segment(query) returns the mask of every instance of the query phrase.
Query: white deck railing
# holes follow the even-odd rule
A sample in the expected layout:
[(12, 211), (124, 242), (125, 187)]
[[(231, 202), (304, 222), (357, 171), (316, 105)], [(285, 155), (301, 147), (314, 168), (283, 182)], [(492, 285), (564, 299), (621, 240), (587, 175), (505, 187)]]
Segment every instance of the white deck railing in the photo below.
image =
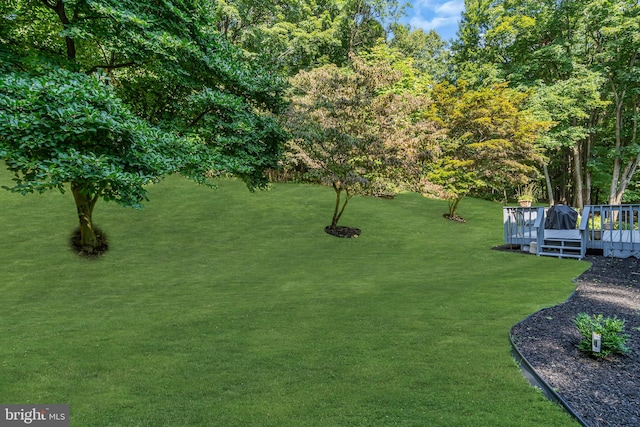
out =
[[(605, 256), (622, 257), (634, 256), (640, 259), (640, 232), (639, 228), (640, 210), (640, 204), (630, 204), (626, 205), (588, 205), (583, 209), (581, 219), (576, 230), (580, 235), (584, 249), (602, 249)], [(545, 235), (549, 235), (550, 230), (545, 231), (544, 226), (547, 208), (539, 207), (503, 207), (504, 239), (505, 243), (511, 245), (528, 245), (532, 242), (538, 242), (538, 247)]]
[(511, 245), (528, 245), (531, 241), (535, 241), (537, 237), (537, 229), (535, 225), (537, 217), (544, 217), (545, 208), (533, 207), (503, 207), (504, 238), (505, 243)]
[(625, 257), (632, 256), (640, 257), (640, 233), (638, 225), (639, 224), (640, 204), (630, 204), (626, 205), (591, 205), (589, 214), (586, 218), (588, 222), (588, 247), (598, 249), (602, 249), (605, 256)]

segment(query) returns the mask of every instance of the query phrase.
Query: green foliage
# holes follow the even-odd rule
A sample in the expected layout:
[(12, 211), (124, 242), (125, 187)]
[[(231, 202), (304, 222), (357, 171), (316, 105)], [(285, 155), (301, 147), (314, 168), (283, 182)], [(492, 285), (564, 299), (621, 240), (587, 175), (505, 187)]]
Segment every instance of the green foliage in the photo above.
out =
[(640, 163), (637, 149), (639, 92), (637, 88), (640, 72), (637, 53), (640, 49), (640, 4), (635, 0), (585, 0), (563, 1), (507, 0), (465, 0), (465, 9), (460, 26), (459, 39), (453, 46), (457, 81), (465, 80), (475, 88), (506, 80), (511, 87), (535, 88), (539, 117), (554, 122), (551, 130), (540, 142), (547, 148), (549, 187), (561, 189), (557, 196), (578, 204), (590, 194), (605, 194), (606, 202), (614, 204), (620, 203)]
[(437, 82), (444, 80), (450, 74), (450, 60), (449, 56), (448, 43), (442, 40), (438, 33), (433, 30), (426, 32), (421, 29), (413, 29), (408, 26), (402, 25), (395, 25), (393, 28), (393, 38), (390, 42), (390, 45), (400, 50), (406, 56), (413, 59), (415, 68)]
[(0, 76), (0, 143), (7, 166), (14, 174), (15, 185), (6, 189), (23, 194), (54, 189), (64, 191), (66, 182), (81, 182), (87, 191), (108, 201), (112, 200), (126, 206), (140, 206), (140, 202), (146, 198), (146, 185), (157, 181), (160, 176), (185, 169), (197, 167), (201, 160), (197, 153), (194, 141), (161, 131), (134, 116), (109, 87), (93, 77), (59, 69), (36, 76), (25, 73), (11, 72)]
[[(608, 317), (604, 318), (602, 314), (590, 316), (585, 313), (579, 313), (573, 321), (583, 338), (578, 345), (582, 351), (596, 357), (604, 358), (613, 353), (625, 354), (631, 351), (627, 345), (629, 336), (624, 332), (625, 321), (614, 317)], [(601, 335), (601, 352), (595, 352), (592, 349), (592, 333), (594, 332)]]
[(530, 183), (520, 187), (516, 191), (516, 200), (521, 201), (535, 202), (537, 200), (538, 190), (538, 186), (534, 183)]
[[(548, 127), (548, 123), (537, 119), (526, 108), (527, 94), (507, 88), (504, 84), (474, 90), (469, 88), (462, 82), (456, 86), (445, 83), (437, 85), (433, 92), (436, 117), (447, 130), (447, 140), (440, 145), (441, 153), (437, 161), (426, 165), (428, 179), (444, 187), (448, 199), (458, 201), (470, 192), (486, 188), (500, 192), (527, 183), (539, 175), (537, 168), (542, 159), (540, 149), (536, 144), (539, 135)], [(454, 202), (450, 207), (455, 210), (458, 204)]]
[[(403, 89), (406, 79), (416, 78), (406, 62), (379, 57), (390, 51), (383, 49), (374, 51), (364, 60), (354, 54), (351, 67), (341, 69), (332, 65), (315, 69), (309, 72), (302, 71), (292, 79), (292, 104), (284, 119), (293, 137), (288, 146), (287, 162), (293, 170), (302, 167), (313, 180), (333, 186), (338, 202), (342, 191), (346, 192), (348, 201), (353, 194), (384, 193), (394, 188), (416, 189), (420, 179), (422, 163), (431, 159), (441, 133), (436, 125), (424, 115), (430, 103), (424, 96), (414, 95)], [(337, 203), (332, 225), (335, 226), (344, 208)]]
[[(431, 163), (426, 166), (427, 173), (426, 178), (431, 182), (440, 186), (443, 192), (442, 196), (448, 201), (448, 214), (451, 218), (457, 216), (457, 209), (463, 198), (476, 188), (480, 188), (484, 185), (473, 169), (473, 164), (472, 160), (466, 159), (460, 159), (448, 156), (444, 156), (439, 158), (436, 162)], [(451, 144), (446, 144), (450, 149), (454, 149)]]
[(381, 39), (386, 40), (391, 27), (402, 17), (404, 6), (397, 0), (320, 0), (284, 1), (226, 0), (215, 2), (217, 6), (214, 13), (219, 31), (228, 37), (233, 43), (251, 53), (256, 59), (269, 63), (291, 75), (303, 70), (308, 70), (325, 65), (332, 64), (342, 67), (348, 64), (350, 54), (363, 52), (371, 48)]
[(494, 2), (490, 0), (464, 0), (465, 8), (462, 14), (458, 32), (458, 39), (452, 43), (453, 61), (455, 69), (455, 80), (464, 82), (474, 88), (485, 87), (504, 82), (506, 77), (500, 68), (495, 54), (487, 43), (486, 36), (495, 19)]
[(568, 78), (547, 84), (540, 82), (536, 86), (531, 99), (532, 107), (541, 119), (552, 122), (553, 126), (541, 141), (549, 153), (557, 152), (562, 146), (571, 148), (589, 136), (592, 131), (589, 127), (590, 116), (593, 112), (602, 111), (609, 103), (602, 100), (600, 92), (603, 82), (602, 76), (583, 67), (576, 66), (575, 74)]
[[(601, 230), (603, 227), (603, 221), (601, 216), (599, 215), (592, 215), (588, 220), (588, 226), (589, 230)], [(577, 226), (579, 227), (581, 219), (579, 216), (579, 221), (577, 222)]]
[[(16, 176), (16, 184), (11, 190), (25, 193), (55, 188), (63, 192), (65, 183), (70, 183), (78, 207), (82, 236), (93, 234), (91, 214), (97, 199), (112, 200), (127, 206), (139, 206), (146, 194), (145, 185), (157, 181), (167, 173), (178, 172), (204, 184), (210, 175), (229, 173), (242, 178), (251, 189), (268, 184), (263, 171), (276, 166), (286, 135), (269, 114), (283, 109), (282, 93), (286, 84), (282, 78), (252, 62), (215, 30), (212, 3), (195, 0), (174, 3), (100, 0), (67, 2), (14, 0), (10, 6), (0, 5), (0, 16), (8, 18), (0, 33), (1, 94), (0, 153)], [(86, 242), (91, 247), (94, 239), (88, 235)]]
[[(112, 86), (121, 100), (136, 116), (160, 128), (201, 141), (202, 169), (228, 172), (243, 177), (251, 187), (265, 185), (264, 170), (275, 165), (285, 136), (267, 112), (278, 112), (284, 105), (281, 96), (286, 84), (281, 77), (251, 61), (218, 34), (213, 19), (213, 5), (195, 0), (177, 3), (142, 3), (134, 1), (112, 2), (105, 0), (89, 2), (81, 1), (69, 3), (32, 2), (18, 1), (14, 19), (10, 21), (6, 37), (2, 42), (9, 68), (32, 71), (35, 76), (44, 68), (63, 68), (90, 74), (102, 70), (103, 82)], [(66, 29), (61, 34), (60, 25)]]

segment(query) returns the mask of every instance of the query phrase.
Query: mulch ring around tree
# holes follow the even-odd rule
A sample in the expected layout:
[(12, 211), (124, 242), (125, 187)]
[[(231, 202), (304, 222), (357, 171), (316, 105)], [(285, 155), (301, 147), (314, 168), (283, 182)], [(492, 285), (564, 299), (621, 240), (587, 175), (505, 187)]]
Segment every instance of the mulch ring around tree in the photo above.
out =
[(457, 222), (466, 223), (466, 220), (463, 218), (456, 215), (444, 214), (443, 213), (443, 217), (449, 220), (455, 221)]
[(71, 237), (71, 246), (74, 252), (79, 255), (88, 258), (96, 258), (104, 254), (108, 249), (107, 236), (100, 230), (95, 228), (95, 232), (98, 243), (97, 247), (94, 248), (81, 245), (81, 235), (80, 230), (78, 227), (73, 233)]
[(337, 237), (348, 238), (357, 238), (361, 234), (361, 230), (357, 228), (344, 226), (337, 226), (333, 227), (328, 225), (325, 229), (326, 233)]

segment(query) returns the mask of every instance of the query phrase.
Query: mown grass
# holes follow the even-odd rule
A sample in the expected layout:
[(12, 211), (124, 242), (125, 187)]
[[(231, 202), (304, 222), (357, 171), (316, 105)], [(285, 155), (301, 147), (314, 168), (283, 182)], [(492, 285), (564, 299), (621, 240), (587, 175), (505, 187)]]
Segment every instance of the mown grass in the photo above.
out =
[[(537, 309), (565, 300), (576, 286), (570, 281), (587, 267), (587, 263), (492, 251), (490, 247), (501, 244), (501, 205), (465, 199), (459, 211), (469, 221), (464, 225), (442, 219), (447, 204), (405, 193), (392, 200), (360, 198), (352, 200), (341, 223), (363, 229), (359, 239), (339, 239), (323, 233), (333, 207), (333, 190), (309, 185), (277, 184), (270, 191), (249, 193), (239, 181), (225, 179), (214, 192), (175, 176), (149, 189), (151, 200), (141, 212), (99, 202), (94, 218), (110, 239), (110, 250), (98, 260), (79, 259), (69, 248), (68, 239), (77, 224), (71, 194), (17, 195), (0, 191), (0, 296), (0, 403), (69, 403), (72, 426), (505, 426), (576, 425), (565, 413), (528, 385), (510, 355), (509, 327)], [(0, 182), (8, 183), (7, 173), (1, 171)]]

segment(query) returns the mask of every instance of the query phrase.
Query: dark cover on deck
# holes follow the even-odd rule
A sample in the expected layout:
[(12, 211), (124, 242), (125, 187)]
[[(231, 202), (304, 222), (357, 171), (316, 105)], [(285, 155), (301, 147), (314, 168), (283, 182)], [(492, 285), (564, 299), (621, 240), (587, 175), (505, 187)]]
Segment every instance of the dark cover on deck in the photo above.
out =
[(553, 229), (560, 230), (575, 229), (577, 223), (578, 213), (570, 207), (565, 205), (555, 205), (548, 209), (545, 224), (545, 229)]

